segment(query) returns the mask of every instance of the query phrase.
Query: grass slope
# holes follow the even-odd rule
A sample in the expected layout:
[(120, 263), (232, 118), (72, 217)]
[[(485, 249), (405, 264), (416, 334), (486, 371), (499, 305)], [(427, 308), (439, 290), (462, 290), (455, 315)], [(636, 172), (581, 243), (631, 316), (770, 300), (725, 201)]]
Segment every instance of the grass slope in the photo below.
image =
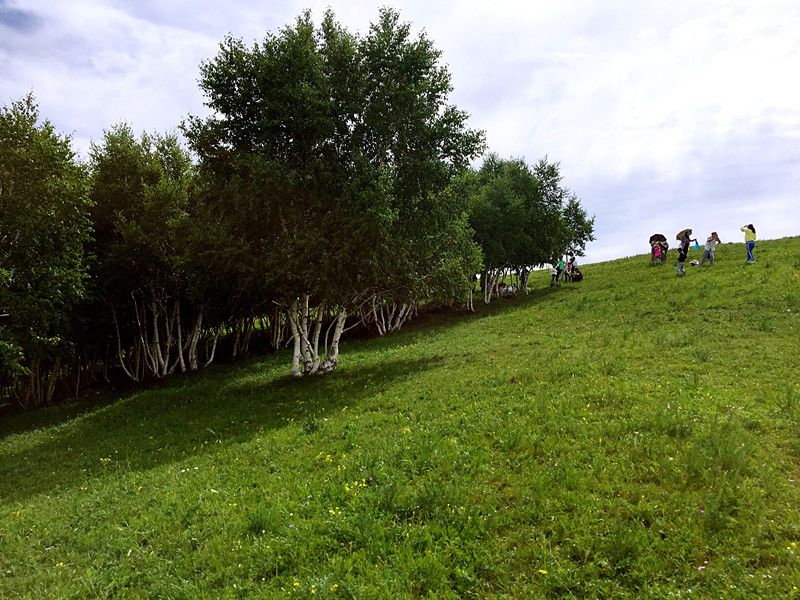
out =
[(93, 407), (61, 407), (5, 420), (0, 429), (0, 598), (78, 598), (291, 598), (798, 597), (800, 574), (800, 394), (797, 370), (800, 326), (800, 238), (757, 243), (757, 264), (745, 266), (743, 244), (720, 246), (714, 267), (692, 268), (679, 280), (671, 265), (652, 268), (642, 256), (586, 267), (583, 284), (546, 289), (547, 273), (536, 274), (537, 291), (527, 298), (498, 302), (474, 316), (446, 316), (385, 339), (346, 343), (339, 371), (324, 378), (295, 381), (286, 376), (289, 361), (284, 354), (223, 368)]

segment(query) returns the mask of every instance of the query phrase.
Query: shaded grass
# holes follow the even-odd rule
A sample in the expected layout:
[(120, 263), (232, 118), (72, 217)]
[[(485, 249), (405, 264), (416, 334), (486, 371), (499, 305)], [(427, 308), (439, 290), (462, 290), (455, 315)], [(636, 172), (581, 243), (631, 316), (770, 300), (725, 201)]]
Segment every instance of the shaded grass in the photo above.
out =
[(670, 265), (650, 268), (642, 256), (586, 267), (584, 283), (538, 290), (527, 298), (497, 302), (474, 316), (441, 315), (390, 338), (346, 343), (340, 369), (325, 378), (291, 381), (285, 354), (225, 367), (95, 406), (58, 408), (46, 414), (14, 416), (3, 424), (0, 451), (0, 597), (98, 597), (531, 598), (542, 597), (792, 597), (800, 583), (800, 434), (800, 391), (796, 378), (800, 239), (758, 242), (758, 264), (745, 266), (743, 244), (719, 246), (716, 264), (676, 278)]

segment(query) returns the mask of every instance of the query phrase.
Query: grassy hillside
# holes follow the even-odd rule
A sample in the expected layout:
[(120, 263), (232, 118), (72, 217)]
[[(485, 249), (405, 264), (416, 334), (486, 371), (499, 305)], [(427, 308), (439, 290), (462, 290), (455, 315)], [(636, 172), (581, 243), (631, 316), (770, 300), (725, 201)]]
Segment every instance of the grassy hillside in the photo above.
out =
[(280, 355), (223, 368), (93, 407), (62, 407), (7, 419), (0, 426), (0, 597), (297, 598), (778, 597), (800, 597), (800, 238), (758, 243), (756, 265), (745, 265), (743, 244), (720, 246), (714, 267), (688, 268), (684, 279), (674, 276), (674, 253), (668, 266), (651, 268), (643, 256), (585, 267), (586, 281), (549, 290), (544, 272), (531, 279), (537, 290), (527, 298), (499, 302), (473, 316), (439, 316), (390, 338), (345, 343), (339, 371), (324, 378), (296, 381), (287, 378), (288, 356)]

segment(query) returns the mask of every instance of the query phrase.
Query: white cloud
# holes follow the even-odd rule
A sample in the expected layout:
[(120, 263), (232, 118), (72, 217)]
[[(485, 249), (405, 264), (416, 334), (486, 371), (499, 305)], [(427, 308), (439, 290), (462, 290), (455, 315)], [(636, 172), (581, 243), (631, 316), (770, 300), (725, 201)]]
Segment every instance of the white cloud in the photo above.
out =
[[(794, 74), (800, 71), (800, 5), (793, 0), (644, 2), (584, 0), (566, 3), (526, 2), (459, 2), (400, 0), (393, 3), (413, 25), (433, 39), (453, 73), (454, 103), (471, 113), (473, 125), (485, 129), (490, 148), (502, 155), (524, 156), (531, 162), (546, 154), (560, 162), (566, 179), (597, 218), (599, 240), (589, 248), (591, 260), (642, 252), (642, 240), (658, 229), (668, 233), (686, 226), (736, 232), (743, 222), (760, 221), (759, 233), (770, 237), (800, 233), (800, 143), (800, 86)], [(212, 57), (226, 32), (252, 42), (291, 21), (308, 5), (318, 18), (331, 3), (325, 0), (268, 3), (172, 1), (75, 0), (55, 3), (48, 0), (0, 1), (18, 14), (17, 27), (0, 22), (0, 103), (33, 90), (45, 115), (64, 131), (71, 131), (83, 151), (113, 123), (127, 119), (136, 129), (159, 130), (174, 128), (185, 115), (204, 111), (197, 83), (199, 62)], [(352, 0), (332, 4), (338, 19), (351, 29), (364, 31), (377, 14), (376, 4)]]

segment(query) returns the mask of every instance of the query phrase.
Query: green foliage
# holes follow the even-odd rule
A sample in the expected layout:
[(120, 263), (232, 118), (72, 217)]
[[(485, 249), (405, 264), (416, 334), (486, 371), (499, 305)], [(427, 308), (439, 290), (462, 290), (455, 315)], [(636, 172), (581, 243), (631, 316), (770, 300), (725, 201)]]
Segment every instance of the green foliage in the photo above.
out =
[(529, 267), (546, 263), (569, 250), (581, 256), (587, 242), (593, 239), (593, 218), (589, 219), (576, 197), (563, 187), (558, 165), (542, 158), (532, 170), (522, 159), (504, 160), (491, 153), (476, 173), (468, 173), (453, 185), (470, 199), (470, 223), (475, 232), (475, 238), (483, 252), (485, 266), (490, 269)]
[[(450, 281), (454, 270), (472, 268), (475, 254), (462, 242), (467, 232), (462, 222), (463, 211), (447, 212), (453, 203), (439, 195), (453, 175), (482, 150), (482, 134), (466, 128), (466, 114), (446, 102), (451, 89), (448, 71), (439, 64), (440, 54), (423, 34), (415, 37), (394, 11), (386, 9), (362, 39), (341, 28), (329, 11), (316, 29), (307, 11), (292, 25), (248, 48), (238, 39), (226, 38), (217, 56), (201, 68), (201, 86), (216, 116), (205, 120), (190, 118), (183, 127), (201, 161), (203, 209), (219, 223), (215, 238), (224, 241), (218, 272), (252, 294), (251, 305), (270, 297), (289, 303), (301, 293), (310, 293), (314, 302), (334, 306), (400, 288), (400, 295), (413, 295), (423, 278)], [(438, 255), (444, 244), (435, 238), (451, 233), (458, 235), (457, 251)]]
[[(197, 350), (202, 330), (207, 277), (207, 269), (195, 252), (196, 241), (211, 228), (193, 211), (191, 190), (194, 182), (194, 169), (187, 154), (174, 135), (143, 135), (137, 141), (128, 125), (121, 124), (106, 132), (103, 142), (92, 146), (91, 157), (95, 263), (92, 274), (95, 294), (91, 305), (84, 307), (85, 319), (83, 345), (102, 357), (111, 351), (116, 358), (114, 366), (120, 367), (128, 378), (138, 381), (151, 377), (162, 378), (178, 368), (196, 370), (199, 366)], [(206, 327), (220, 324), (206, 319)]]
[(126, 303), (131, 293), (153, 288), (163, 288), (173, 293), (184, 285), (180, 271), (185, 262), (188, 207), (192, 168), (188, 155), (179, 145), (175, 136), (144, 135), (137, 141), (129, 125), (121, 124), (106, 132), (103, 142), (92, 146), (91, 155), (92, 189), (92, 218), (95, 228), (96, 279), (100, 294), (113, 303)]
[(0, 387), (11, 382), (15, 399), (26, 406), (46, 401), (49, 394), (36, 392), (38, 366), (44, 367), (70, 354), (70, 324), (72, 307), (83, 296), (86, 273), (84, 246), (89, 234), (87, 181), (84, 170), (77, 162), (68, 137), (59, 135), (48, 121), (40, 122), (39, 112), (32, 95), (0, 109), (0, 248), (0, 313), (9, 315), (0, 318), (0, 373), (3, 377)]
[[(687, 270), (684, 279), (649, 265), (649, 254), (585, 268), (584, 282), (548, 290), (546, 272), (534, 272), (532, 295), (479, 308), (476, 317), (441, 316), (390, 337), (357, 342), (332, 376), (295, 381), (284, 375), (285, 355), (212, 369), (195, 377), (90, 406), (76, 404), (4, 419), (0, 427), (0, 596), (50, 598), (100, 596), (165, 597), (463, 598), (512, 597), (660, 598), (691, 597), (792, 598), (800, 584), (800, 488), (795, 484), (800, 460), (796, 341), (800, 317), (786, 295), (800, 277), (799, 267), (771, 268), (764, 284), (762, 262), (782, 263), (800, 251), (800, 238), (759, 242), (759, 263), (746, 265), (743, 244), (719, 245), (714, 266)], [(783, 324), (769, 333), (757, 327), (765, 316)], [(694, 358), (693, 348), (708, 348), (708, 361)], [(713, 290), (700, 300), (696, 293), (710, 284)]]

